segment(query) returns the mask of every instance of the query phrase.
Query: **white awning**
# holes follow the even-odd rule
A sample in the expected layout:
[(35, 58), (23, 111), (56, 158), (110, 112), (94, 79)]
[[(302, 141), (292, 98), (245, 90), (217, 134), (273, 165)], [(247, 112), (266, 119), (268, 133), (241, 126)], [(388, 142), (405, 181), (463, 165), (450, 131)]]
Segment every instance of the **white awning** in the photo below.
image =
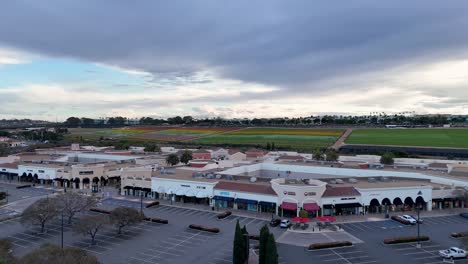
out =
[(174, 189), (170, 188), (165, 192), (168, 194), (174, 194), (175, 193)]
[(188, 190), (185, 194), (185, 196), (190, 197), (195, 197), (195, 193), (191, 190)]
[(179, 189), (175, 191), (175, 194), (181, 196), (181, 195), (185, 195), (185, 190), (183, 189)]
[(159, 186), (161, 187), (158, 187), (157, 192), (160, 193), (165, 193), (165, 188), (163, 186)]
[(205, 192), (201, 191), (200, 191), (194, 196), (197, 198), (207, 198), (208, 196)]

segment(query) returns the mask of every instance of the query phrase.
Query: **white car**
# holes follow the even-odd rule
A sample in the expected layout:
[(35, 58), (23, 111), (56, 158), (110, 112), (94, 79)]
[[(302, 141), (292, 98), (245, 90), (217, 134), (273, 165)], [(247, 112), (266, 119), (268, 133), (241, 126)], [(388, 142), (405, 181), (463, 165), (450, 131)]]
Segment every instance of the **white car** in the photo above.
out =
[(285, 219), (281, 221), (280, 227), (283, 228), (289, 228), (291, 225), (290, 220)]
[(444, 258), (454, 259), (457, 258), (465, 258), (467, 257), (467, 253), (465, 250), (455, 247), (451, 247), (450, 249), (444, 250), (439, 251), (439, 256), (443, 257)]
[(411, 224), (416, 224), (417, 222), (417, 220), (412, 217), (408, 215), (401, 215), (400, 218), (405, 220), (409, 222)]

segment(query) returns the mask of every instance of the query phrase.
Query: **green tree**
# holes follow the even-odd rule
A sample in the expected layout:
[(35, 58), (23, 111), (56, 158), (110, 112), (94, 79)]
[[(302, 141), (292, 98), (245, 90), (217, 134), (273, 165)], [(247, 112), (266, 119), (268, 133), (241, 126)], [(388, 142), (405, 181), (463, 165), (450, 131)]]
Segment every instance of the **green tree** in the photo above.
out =
[(266, 251), (267, 253), (265, 259), (265, 263), (270, 264), (278, 264), (278, 257), (277, 248), (274, 236), (271, 232), (268, 237), (267, 243), (266, 246)]
[(271, 150), (271, 146), (269, 142), (267, 142), (266, 147), (267, 150)]
[(313, 158), (316, 160), (323, 160), (323, 155), (321, 150), (319, 149), (321, 148), (316, 148), (313, 153)]
[(260, 232), (259, 241), (259, 264), (267, 264), (266, 260), (267, 248), (267, 244), (268, 238), (270, 233), (267, 225), (265, 225), (261, 228)]
[(382, 164), (389, 165), (393, 165), (394, 163), (394, 159), (395, 157), (393, 153), (391, 152), (387, 152), (385, 153), (381, 156), (380, 163)]
[(307, 211), (303, 209), (301, 209), (299, 213), (299, 216), (303, 218), (308, 218), (309, 216)]
[(179, 163), (179, 157), (175, 154), (169, 154), (166, 158), (166, 163), (169, 165), (173, 166)]
[(339, 157), (338, 153), (333, 149), (331, 149), (326, 152), (326, 161), (337, 161)]
[(275, 144), (273, 141), (271, 144), (271, 150), (274, 150), (272, 151), (276, 150)]
[(185, 150), (182, 154), (180, 159), (180, 163), (181, 162), (185, 164), (188, 164), (190, 160), (192, 160), (193, 159), (192, 154), (192, 152), (187, 150)]
[(74, 117), (70, 117), (65, 121), (65, 125), (69, 127), (77, 127), (79, 126), (81, 122), (80, 118)]
[(150, 144), (146, 144), (145, 147), (144, 151), (147, 152), (159, 152), (160, 150), (159, 146), (153, 143), (148, 143)]
[(235, 229), (234, 241), (233, 246), (233, 264), (244, 264), (245, 262), (245, 239), (242, 231), (239, 224), (239, 221), (237, 221)]

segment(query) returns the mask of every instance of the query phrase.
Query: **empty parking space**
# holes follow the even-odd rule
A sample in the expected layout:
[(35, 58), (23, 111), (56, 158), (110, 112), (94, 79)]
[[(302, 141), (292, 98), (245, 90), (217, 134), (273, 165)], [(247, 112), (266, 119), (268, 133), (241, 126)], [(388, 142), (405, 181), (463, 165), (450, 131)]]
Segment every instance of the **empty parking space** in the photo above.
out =
[[(420, 264), (430, 264), (447, 263), (438, 255), (438, 251), (446, 249), (446, 247), (435, 242), (428, 241), (430, 242), (421, 242), (421, 246), (422, 247), (418, 248), (416, 243), (411, 243), (392, 245), (387, 245), (394, 250), (396, 254), (402, 255), (410, 259), (411, 263)], [(468, 263), (468, 259), (456, 259), (453, 263)]]
[(361, 248), (357, 246), (351, 246), (353, 247), (348, 247), (332, 249), (328, 249), (312, 251), (308, 251), (307, 254), (310, 258), (312, 258), (318, 263), (323, 263), (336, 264), (340, 263), (355, 264), (365, 264), (378, 263), (378, 260), (368, 255), (366, 251)]

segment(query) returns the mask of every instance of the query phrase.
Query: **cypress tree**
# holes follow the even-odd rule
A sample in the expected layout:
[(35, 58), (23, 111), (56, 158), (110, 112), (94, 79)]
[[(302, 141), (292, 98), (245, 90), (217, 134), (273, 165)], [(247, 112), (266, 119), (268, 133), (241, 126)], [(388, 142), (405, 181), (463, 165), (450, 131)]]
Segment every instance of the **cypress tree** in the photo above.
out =
[(248, 257), (248, 253), (247, 253), (249, 249), (249, 245), (248, 245), (246, 236), (248, 236), (248, 234), (245, 224), (242, 229), (241, 229), (243, 241), (243, 258), (244, 262), (246, 261)]
[(271, 264), (278, 264), (278, 257), (276, 244), (275, 239), (273, 233), (269, 234), (266, 247), (266, 251), (267, 253), (265, 259), (266, 263)]
[(270, 233), (267, 225), (265, 225), (261, 228), (260, 232), (259, 243), (259, 264), (267, 264), (266, 259), (266, 253), (267, 248), (266, 247), (269, 235), (269, 233)]
[(233, 264), (243, 264), (245, 260), (245, 242), (239, 223), (239, 221), (237, 221), (236, 226), (234, 238), (233, 249)]

